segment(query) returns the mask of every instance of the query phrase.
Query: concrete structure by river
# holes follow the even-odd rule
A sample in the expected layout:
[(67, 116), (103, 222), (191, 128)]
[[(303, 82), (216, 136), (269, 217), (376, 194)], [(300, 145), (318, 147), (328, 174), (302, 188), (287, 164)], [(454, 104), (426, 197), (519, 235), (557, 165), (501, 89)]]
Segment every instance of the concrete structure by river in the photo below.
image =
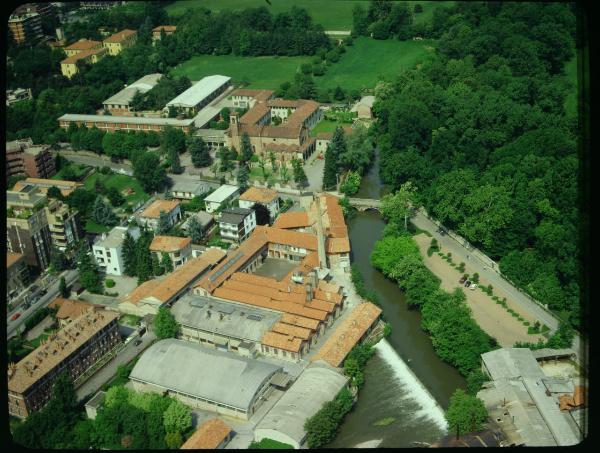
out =
[[(337, 437), (330, 447), (349, 448), (358, 445), (372, 447), (413, 447), (421, 442), (432, 443), (439, 439), (445, 432), (443, 412), (448, 406), (450, 396), (456, 388), (465, 388), (465, 380), (454, 368), (440, 360), (434, 351), (429, 337), (420, 327), (421, 316), (418, 311), (409, 309), (397, 284), (385, 277), (371, 266), (369, 257), (375, 242), (381, 237), (385, 224), (378, 213), (371, 211), (357, 213), (356, 217), (348, 222), (352, 252), (352, 260), (362, 272), (367, 289), (372, 290), (378, 295), (385, 318), (392, 326), (392, 335), (376, 346), (376, 354), (368, 363), (365, 370), (365, 384), (360, 392), (357, 404), (351, 413), (347, 415)], [(378, 179), (378, 159), (363, 181), (357, 198), (379, 198), (385, 190)]]

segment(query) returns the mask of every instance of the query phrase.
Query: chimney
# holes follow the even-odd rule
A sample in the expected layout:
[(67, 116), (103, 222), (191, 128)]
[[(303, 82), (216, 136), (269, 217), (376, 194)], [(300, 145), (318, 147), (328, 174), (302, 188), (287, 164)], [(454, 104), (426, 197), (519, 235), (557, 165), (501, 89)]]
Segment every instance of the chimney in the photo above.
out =
[(306, 294), (306, 302), (308, 302), (312, 301), (313, 297), (313, 289), (311, 283), (307, 283), (305, 286)]

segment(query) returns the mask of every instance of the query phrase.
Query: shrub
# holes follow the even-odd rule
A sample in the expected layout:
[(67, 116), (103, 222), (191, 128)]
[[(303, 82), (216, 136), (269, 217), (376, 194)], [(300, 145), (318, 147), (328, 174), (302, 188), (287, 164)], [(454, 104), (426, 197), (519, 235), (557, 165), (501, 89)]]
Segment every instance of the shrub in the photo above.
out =
[(527, 321), (525, 321), (522, 323), (526, 326), (530, 326), (530, 323)]
[(463, 262), (461, 262), (458, 267), (458, 269), (460, 272), (464, 272), (465, 268), (465, 263)]
[(105, 291), (104, 294), (105, 295), (109, 297), (116, 297), (120, 294), (117, 292), (111, 292)]
[(519, 317), (518, 313), (517, 313), (513, 311), (511, 314), (513, 317)]
[(478, 273), (474, 273), (472, 277), (472, 281), (475, 283), (479, 283), (479, 275)]
[(107, 288), (111, 288), (115, 286), (116, 284), (114, 280), (110, 279), (106, 279), (105, 281), (105, 285)]
[(518, 315), (517, 318), (519, 321), (523, 322), (524, 320), (524, 318), (522, 316)]

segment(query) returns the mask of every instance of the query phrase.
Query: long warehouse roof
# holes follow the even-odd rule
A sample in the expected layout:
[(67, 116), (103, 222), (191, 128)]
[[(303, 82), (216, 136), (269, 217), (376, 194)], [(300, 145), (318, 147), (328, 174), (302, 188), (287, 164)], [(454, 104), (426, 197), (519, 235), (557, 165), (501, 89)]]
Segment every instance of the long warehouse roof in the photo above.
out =
[(230, 77), (219, 75), (214, 75), (205, 77), (177, 96), (166, 104), (167, 107), (173, 105), (173, 106), (188, 107), (193, 108), (218, 89), (231, 80)]

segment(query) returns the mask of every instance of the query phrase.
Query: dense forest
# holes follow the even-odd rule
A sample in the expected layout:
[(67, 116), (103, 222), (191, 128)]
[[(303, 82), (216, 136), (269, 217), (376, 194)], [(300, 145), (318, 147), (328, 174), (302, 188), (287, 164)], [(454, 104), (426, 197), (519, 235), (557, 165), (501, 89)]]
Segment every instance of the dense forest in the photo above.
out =
[(378, 119), (373, 129), (381, 152), (381, 176), (395, 190), (408, 180), (415, 186), (426, 209), (445, 225), (455, 230), (500, 263), (501, 271), (523, 289), (577, 326), (580, 320), (578, 274), (578, 199), (577, 187), (578, 161), (576, 145), (577, 117), (564, 109), (565, 96), (573, 89), (564, 75), (564, 64), (575, 56), (576, 20), (573, 5), (557, 3), (459, 2), (451, 8), (439, 8), (434, 15), (434, 31), (440, 35), (436, 53), (416, 69), (402, 73), (395, 82), (378, 90), (374, 111)]

